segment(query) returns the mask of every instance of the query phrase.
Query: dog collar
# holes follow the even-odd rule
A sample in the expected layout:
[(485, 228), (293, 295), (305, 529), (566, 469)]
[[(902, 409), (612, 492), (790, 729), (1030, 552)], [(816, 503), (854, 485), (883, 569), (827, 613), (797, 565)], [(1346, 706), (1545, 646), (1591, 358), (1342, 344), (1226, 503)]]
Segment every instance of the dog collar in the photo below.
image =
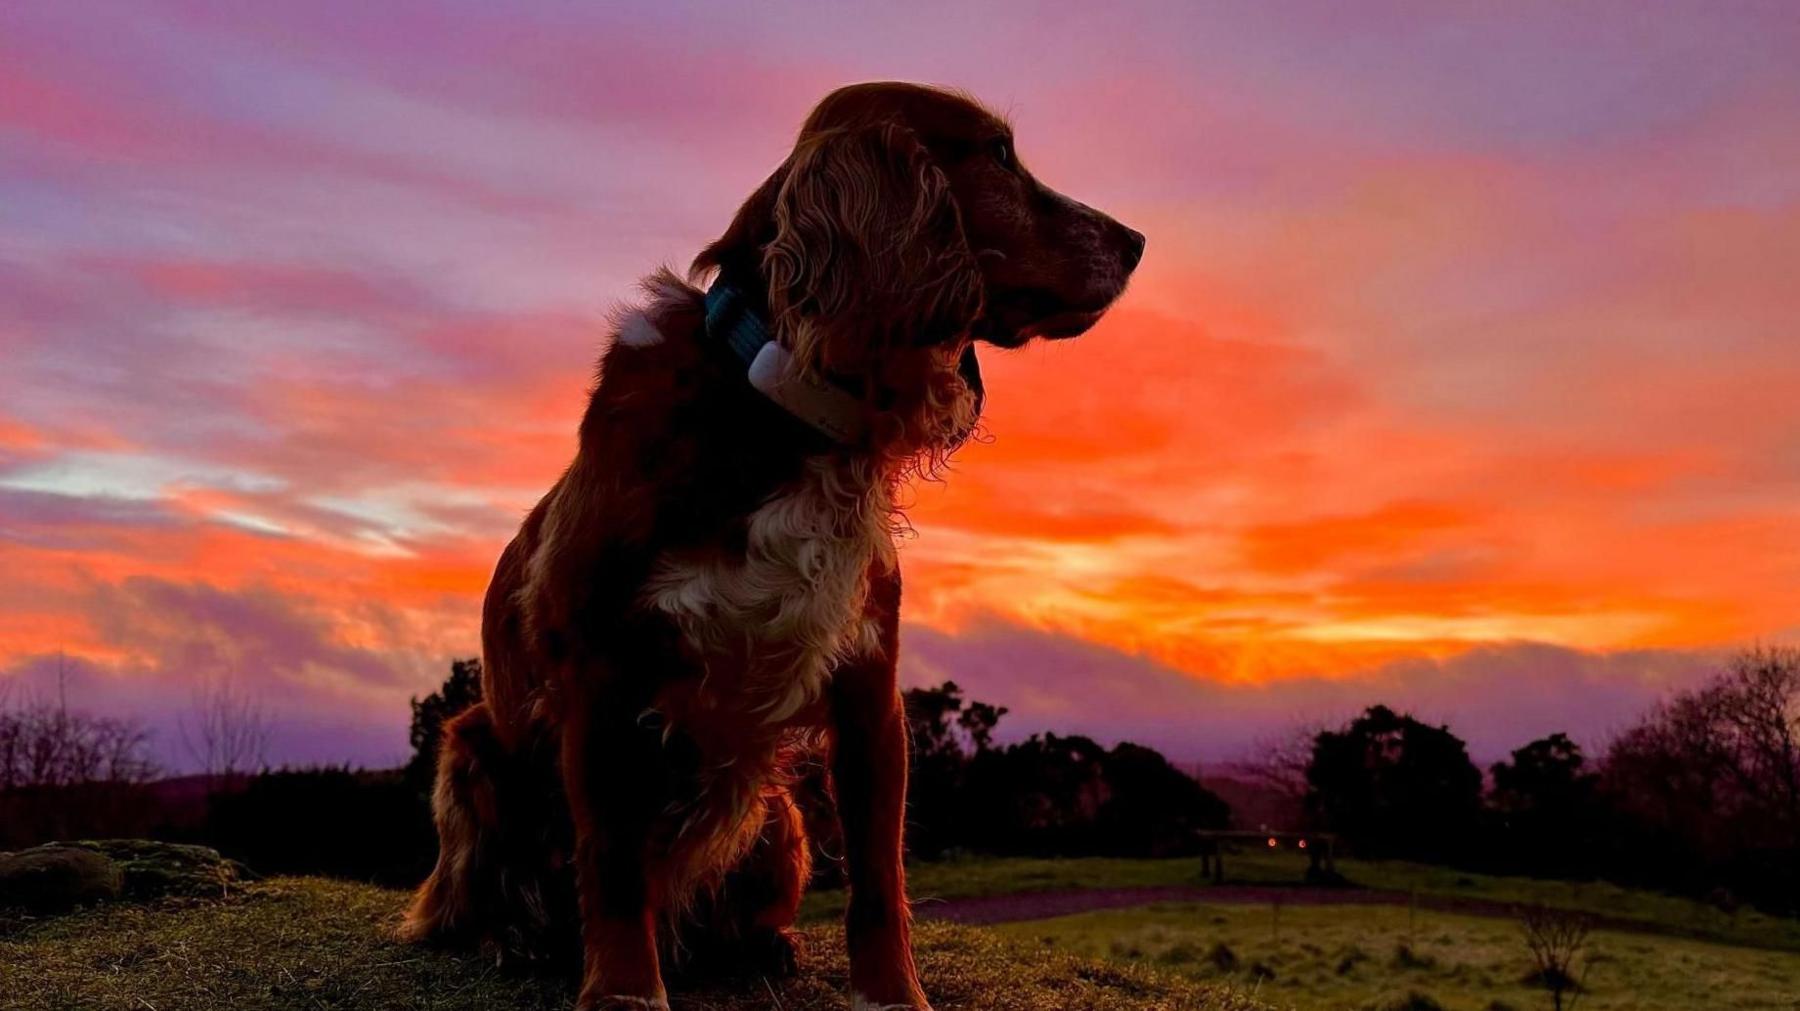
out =
[(753, 309), (743, 290), (721, 279), (714, 282), (705, 296), (705, 328), (710, 339), (723, 342), (746, 367), (749, 384), (790, 414), (841, 444), (859, 443), (867, 432), (862, 401), (846, 390), (811, 375), (796, 365), (790, 352), (775, 341), (765, 320)]
[[(863, 403), (856, 395), (834, 383), (813, 376), (797, 366), (791, 353), (775, 340), (765, 319), (757, 312), (743, 290), (722, 277), (715, 280), (705, 295), (705, 329), (710, 340), (724, 343), (747, 369), (746, 377), (751, 386), (792, 415), (840, 444), (859, 444), (868, 429)], [(975, 395), (977, 416), (984, 401), (984, 390), (978, 361), (971, 343), (959, 360), (959, 373)]]

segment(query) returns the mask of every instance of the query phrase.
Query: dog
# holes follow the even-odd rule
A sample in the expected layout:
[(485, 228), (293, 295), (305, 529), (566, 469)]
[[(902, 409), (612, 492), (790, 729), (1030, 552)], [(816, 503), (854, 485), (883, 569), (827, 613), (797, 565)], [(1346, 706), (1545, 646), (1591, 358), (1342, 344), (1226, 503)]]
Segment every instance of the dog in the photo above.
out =
[(440, 853), (401, 928), (409, 939), (473, 939), (493, 950), (531, 955), (565, 915), (580, 922), (580, 1010), (667, 1008), (662, 962), (693, 934), (792, 964), (792, 927), (811, 866), (803, 820), (791, 796), (795, 759), (816, 741), (828, 756), (850, 890), (846, 923), (852, 1005), (860, 1009), (928, 1009), (911, 951), (902, 846), (909, 741), (896, 675), (899, 598), (897, 490), (915, 476), (936, 474), (976, 425), (983, 392), (974, 346), (1078, 337), (1122, 294), (1145, 249), (1143, 235), (1041, 184), (1019, 160), (1008, 123), (963, 94), (911, 84), (871, 82), (833, 91), (809, 115), (791, 152), (681, 279), (665, 269), (645, 281), (642, 306), (617, 316), (579, 432), (578, 454), (501, 555), (483, 604), (484, 700), (447, 724), (433, 798)]

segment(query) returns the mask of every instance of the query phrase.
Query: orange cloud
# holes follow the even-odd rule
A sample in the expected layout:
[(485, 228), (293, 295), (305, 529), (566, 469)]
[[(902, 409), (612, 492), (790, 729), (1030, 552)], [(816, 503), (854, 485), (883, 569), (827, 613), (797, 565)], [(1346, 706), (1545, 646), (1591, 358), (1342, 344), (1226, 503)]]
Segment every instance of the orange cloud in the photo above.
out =
[[(907, 563), (909, 635), (942, 663), (1064, 665), (1066, 709), (1082, 675), (1133, 670), (1160, 704), (1219, 702), (1218, 682), (1288, 700), (1550, 664), (1587, 692), (1652, 654), (1790, 633), (1800, 622), (1800, 468), (1792, 391), (1800, 387), (1800, 197), (1789, 169), (1800, 149), (1792, 65), (1731, 39), (1758, 26), (1648, 26), (1621, 51), (1541, 12), (1509, 15), (1509, 47), (1450, 31), (1425, 46), (1370, 14), (1347, 58), (1315, 59), (1347, 30), (1337, 17), (1247, 26), (1200, 7), (1110, 12), (1077, 38), (1020, 40), (1005, 4), (971, 11), (961, 49), (903, 18), (819, 19), (799, 34), (776, 22), (639, 23), (597, 6), (544, 20), (468, 12), (476, 31), (390, 10), (384, 31), (346, 34), (332, 11), (208, 15), (205, 31), (180, 12), (141, 11), (107, 34), (51, 6), (14, 18), (0, 44), (0, 125), (13, 143), (0, 170), (0, 200), (18, 222), (0, 252), (0, 671), (39, 677), (58, 650), (114, 689), (173, 686), (217, 664), (267, 667), (271, 686), (384, 711), (430, 685), (445, 658), (475, 649), (479, 598), (501, 544), (568, 460), (607, 306), (659, 260), (683, 261), (779, 159), (807, 103), (832, 83), (874, 75), (905, 52), (1012, 109), (1024, 157), (1052, 183), (1149, 233), (1149, 254), (1128, 298), (1083, 339), (985, 355), (989, 438), (963, 448), (947, 481), (912, 489)], [(1641, 60), (1665, 67), (1620, 92), (1612, 75)], [(1220, 38), (1204, 62), (1167, 40)], [(1475, 69), (1443, 87), (1450, 60)]]

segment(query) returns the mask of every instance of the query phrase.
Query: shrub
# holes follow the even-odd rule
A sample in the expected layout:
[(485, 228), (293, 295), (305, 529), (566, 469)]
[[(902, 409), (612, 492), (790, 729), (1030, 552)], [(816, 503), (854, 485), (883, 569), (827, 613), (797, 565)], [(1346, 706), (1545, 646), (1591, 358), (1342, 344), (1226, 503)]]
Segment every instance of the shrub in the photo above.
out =
[(423, 879), (436, 856), (435, 835), (427, 802), (397, 770), (373, 773), (335, 767), (305, 770), (283, 770), (253, 777), (241, 792), (212, 796), (204, 836), (213, 847), (264, 874), (315, 874), (408, 887)]
[(1559, 1011), (1564, 1007), (1564, 993), (1580, 990), (1580, 983), (1570, 974), (1574, 962), (1585, 946), (1592, 924), (1592, 918), (1580, 912), (1543, 907), (1530, 907), (1520, 912), (1520, 922), (1525, 942), (1531, 953), (1533, 968), (1522, 981), (1528, 985), (1540, 987), (1551, 991), (1554, 1007)]
[(1236, 969), (1239, 961), (1234, 951), (1223, 942), (1217, 942), (1207, 954), (1207, 961), (1221, 972), (1231, 972)]

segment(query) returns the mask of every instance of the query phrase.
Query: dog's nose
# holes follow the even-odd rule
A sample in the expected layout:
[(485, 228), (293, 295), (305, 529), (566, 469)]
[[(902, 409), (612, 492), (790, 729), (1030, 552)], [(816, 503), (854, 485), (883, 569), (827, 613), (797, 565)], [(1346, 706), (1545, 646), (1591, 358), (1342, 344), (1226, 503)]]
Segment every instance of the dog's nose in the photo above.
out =
[(1125, 237), (1125, 247), (1123, 256), (1125, 271), (1130, 272), (1140, 263), (1146, 244), (1146, 238), (1142, 233), (1128, 227), (1122, 226)]

